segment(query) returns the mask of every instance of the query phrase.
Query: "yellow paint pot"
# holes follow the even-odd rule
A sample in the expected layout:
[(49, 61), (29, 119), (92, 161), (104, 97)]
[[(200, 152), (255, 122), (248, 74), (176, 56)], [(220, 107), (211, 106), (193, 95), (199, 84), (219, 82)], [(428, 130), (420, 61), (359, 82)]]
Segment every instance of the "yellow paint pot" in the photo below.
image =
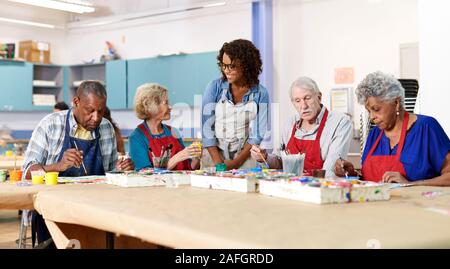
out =
[(58, 176), (59, 172), (46, 172), (45, 175), (45, 179), (46, 185), (57, 185), (58, 181)]
[(43, 184), (44, 183), (44, 179), (45, 173), (43, 170), (37, 170), (35, 171), (31, 171), (31, 174), (32, 184), (35, 185)]

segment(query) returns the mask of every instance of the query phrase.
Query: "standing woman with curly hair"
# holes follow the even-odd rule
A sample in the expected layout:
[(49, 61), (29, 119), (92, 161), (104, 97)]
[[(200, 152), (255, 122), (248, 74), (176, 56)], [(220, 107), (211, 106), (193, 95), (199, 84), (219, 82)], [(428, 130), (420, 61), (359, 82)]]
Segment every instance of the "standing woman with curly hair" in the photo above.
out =
[(202, 131), (203, 145), (207, 153), (203, 154), (202, 167), (214, 166), (215, 164), (224, 163), (228, 169), (246, 168), (255, 167), (256, 163), (250, 156), (251, 145), (259, 145), (263, 139), (266, 132), (269, 119), (268, 114), (269, 95), (265, 87), (259, 84), (258, 77), (262, 70), (262, 63), (259, 50), (248, 40), (239, 39), (224, 44), (221, 49), (217, 58), (222, 77), (209, 83), (203, 95), (202, 110)]

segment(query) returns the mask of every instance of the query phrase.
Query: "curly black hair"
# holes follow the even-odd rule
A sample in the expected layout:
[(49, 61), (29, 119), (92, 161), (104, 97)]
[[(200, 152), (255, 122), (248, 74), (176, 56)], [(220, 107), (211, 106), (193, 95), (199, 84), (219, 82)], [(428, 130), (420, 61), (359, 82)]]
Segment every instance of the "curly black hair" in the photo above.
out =
[[(259, 51), (254, 45), (251, 41), (243, 39), (239, 39), (224, 43), (217, 57), (218, 62), (221, 63), (225, 52), (231, 59), (232, 63), (237, 64), (241, 67), (243, 75), (244, 83), (247, 87), (252, 87), (259, 84), (259, 80), (258, 76), (262, 71), (262, 63), (261, 56)], [(222, 69), (221, 71), (223, 80), (226, 80), (226, 77)]]

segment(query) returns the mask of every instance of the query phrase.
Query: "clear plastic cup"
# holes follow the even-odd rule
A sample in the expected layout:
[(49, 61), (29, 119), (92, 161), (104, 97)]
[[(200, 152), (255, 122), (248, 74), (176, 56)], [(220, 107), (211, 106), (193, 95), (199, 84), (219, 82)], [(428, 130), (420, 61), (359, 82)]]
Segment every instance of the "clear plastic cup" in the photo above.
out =
[(166, 168), (168, 164), (169, 158), (167, 157), (163, 157), (162, 159), (159, 157), (153, 157), (152, 159), (153, 163), (153, 167), (156, 168)]
[(302, 176), (304, 174), (303, 173), (305, 154), (282, 154), (281, 157), (282, 158), (283, 172), (292, 173), (298, 176)]

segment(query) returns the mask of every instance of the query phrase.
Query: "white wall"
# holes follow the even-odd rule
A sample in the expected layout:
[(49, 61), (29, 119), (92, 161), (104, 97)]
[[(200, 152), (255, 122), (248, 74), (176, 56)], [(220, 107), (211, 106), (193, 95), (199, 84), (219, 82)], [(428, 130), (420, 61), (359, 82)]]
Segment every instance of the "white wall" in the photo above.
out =
[(107, 26), (84, 29), (69, 30), (67, 40), (67, 50), (71, 52), (67, 59), (68, 64), (79, 63), (83, 60), (98, 59), (105, 53), (105, 41), (111, 41), (121, 56), (126, 59), (130, 59), (156, 56), (160, 54), (169, 54), (182, 52), (191, 53), (219, 50), (223, 43), (238, 38), (251, 39), (251, 11), (250, 4), (243, 4), (212, 8), (169, 15), (164, 15), (132, 22), (124, 22)]
[[(63, 28), (53, 29), (42, 28), (4, 22), (0, 22), (0, 43), (16, 43), (16, 57), (18, 57), (19, 48), (19, 41), (29, 40), (33, 40), (49, 42), (51, 45), (51, 51), (50, 60), (54, 63), (59, 64), (65, 61), (66, 53), (65, 47), (66, 41), (66, 32)], [(0, 17), (45, 23), (61, 26), (63, 26), (68, 16), (63, 13), (42, 8), (34, 8), (23, 5), (11, 3), (0, 3)]]
[(65, 45), (65, 33), (63, 30), (45, 29), (40, 29), (38, 30), (34, 27), (7, 25), (2, 22), (0, 25), (0, 30), (1, 36), (0, 43), (16, 43), (16, 57), (19, 57), (19, 41), (32, 40), (48, 42), (50, 43), (50, 60), (52, 63), (59, 64), (64, 61), (66, 53), (64, 49)]
[[(355, 82), (352, 86), (356, 87), (358, 82), (368, 73), (378, 70), (391, 73), (395, 76), (399, 76), (399, 46), (403, 43), (418, 42), (417, 0), (332, 0), (312, 1), (274, 0), (274, 56), (275, 72), (274, 76), (275, 92), (275, 101), (281, 102), (279, 116), (282, 125), (286, 115), (294, 113), (288, 94), (290, 83), (298, 77), (303, 75), (312, 77), (317, 82), (323, 93), (323, 103), (329, 107), (329, 90), (334, 86), (334, 69), (338, 67), (353, 67), (355, 72)], [(359, 126), (359, 115), (362, 110), (361, 105), (355, 104), (354, 121)], [(274, 135), (277, 143), (278, 135)]]
[(419, 20), (419, 41), (420, 75), (421, 79), (420, 92), (420, 102), (419, 113), (435, 117), (443, 127), (447, 134), (450, 134), (449, 99), (450, 101), (450, 78), (448, 65), (450, 61), (450, 16), (447, 14), (450, 9), (450, 2), (446, 0), (418, 0)]

